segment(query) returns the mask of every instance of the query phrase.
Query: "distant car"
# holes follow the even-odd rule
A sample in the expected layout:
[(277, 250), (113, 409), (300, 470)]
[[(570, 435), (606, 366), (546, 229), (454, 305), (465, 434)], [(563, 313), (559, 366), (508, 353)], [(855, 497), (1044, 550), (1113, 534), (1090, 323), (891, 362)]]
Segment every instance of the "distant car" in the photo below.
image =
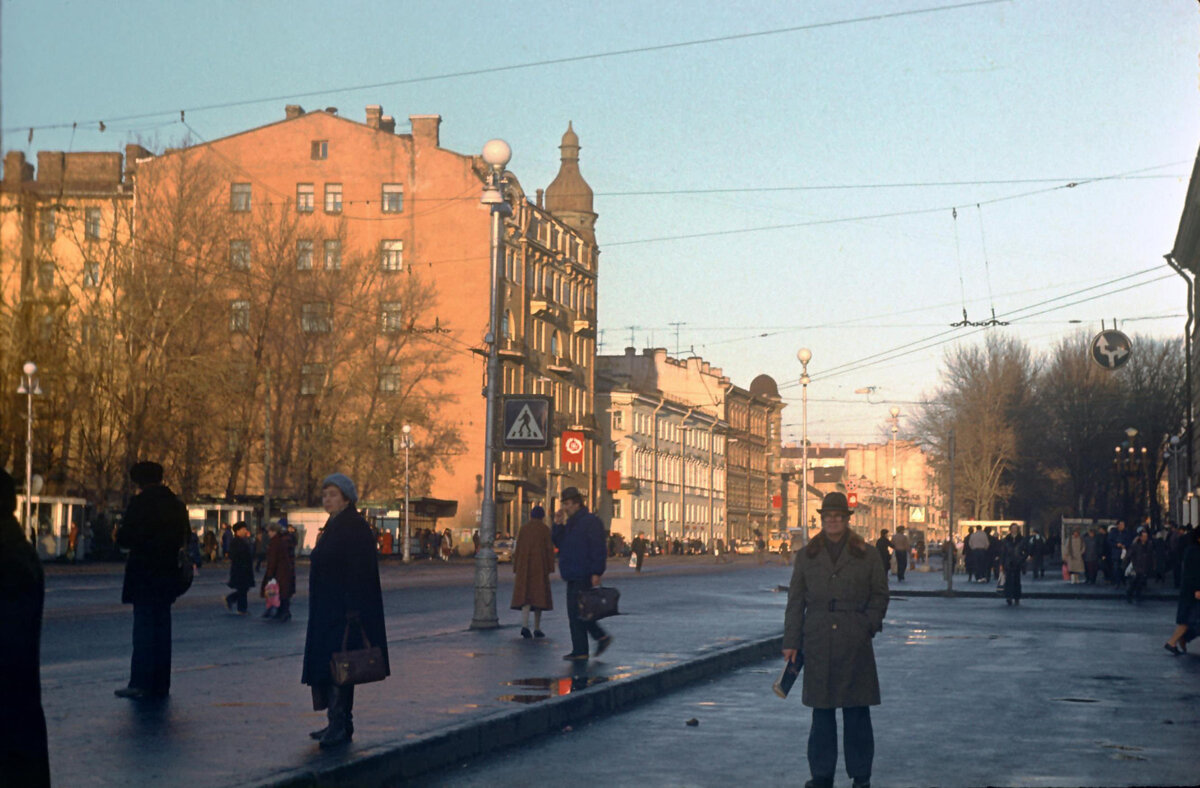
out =
[(755, 544), (753, 540), (741, 540), (736, 543), (735, 552), (739, 554), (753, 554), (755, 551)]
[(493, 544), (493, 549), (496, 554), (498, 562), (511, 562), (515, 544), (514, 540), (505, 538), (503, 539), (496, 539)]

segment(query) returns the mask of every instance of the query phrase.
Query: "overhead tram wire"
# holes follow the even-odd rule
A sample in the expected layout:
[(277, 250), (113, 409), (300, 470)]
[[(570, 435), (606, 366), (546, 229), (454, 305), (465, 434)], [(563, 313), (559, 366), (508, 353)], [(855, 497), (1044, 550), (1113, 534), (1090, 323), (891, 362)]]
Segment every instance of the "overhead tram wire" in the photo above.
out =
[[(954, 336), (944, 338), (948, 331), (918, 341), (918, 348), (911, 343), (884, 351), (825, 370), (818, 376), (813, 377), (822, 380), (868, 368), (936, 347), (965, 337), (955, 330)], [(1173, 273), (1167, 273), (1153, 279), (1118, 289), (1085, 297), (1069, 303), (1056, 305), (1024, 317), (1032, 317), (1106, 297), (1132, 289), (1172, 278)], [(985, 331), (990, 327), (977, 327), (965, 336), (972, 336)], [(780, 389), (790, 388), (797, 384), (781, 384)], [(1020, 317), (1013, 317), (1014, 322), (1019, 321)], [(1017, 312), (1034, 307), (1025, 307)], [(1002, 316), (1008, 317), (1011, 313)]]
[[(489, 67), (311, 91), (214, 103), (187, 108), (164, 110), (107, 117), (75, 122), (90, 125), (136, 120), (189, 112), (193, 113), (321, 96), (330, 96), (345, 93), (516, 71), (543, 67), (694, 47), (844, 26), (938, 13), (1010, 2), (1012, 0), (972, 0), (965, 2), (772, 29), (677, 42), (555, 58), (510, 65)], [(19, 131), (68, 128), (71, 121), (37, 125), (23, 125), (4, 128), (3, 133)]]

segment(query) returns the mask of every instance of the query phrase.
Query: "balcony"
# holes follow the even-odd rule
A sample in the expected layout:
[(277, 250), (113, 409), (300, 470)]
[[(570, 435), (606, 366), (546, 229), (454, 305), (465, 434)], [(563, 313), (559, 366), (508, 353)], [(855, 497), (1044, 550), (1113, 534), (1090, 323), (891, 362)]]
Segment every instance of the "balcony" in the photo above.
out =
[(590, 319), (580, 317), (573, 320), (573, 333), (577, 335), (592, 338), (596, 337), (596, 328), (594, 322)]
[(526, 357), (526, 348), (523, 341), (511, 338), (501, 338), (497, 344), (497, 354), (502, 358), (520, 361)]
[(555, 314), (555, 309), (552, 302), (549, 297), (544, 294), (531, 296), (529, 303), (530, 314), (536, 316), (548, 316), (553, 317)]
[(550, 361), (547, 366), (548, 370), (561, 375), (570, 375), (575, 368), (567, 358), (559, 356), (551, 356)]

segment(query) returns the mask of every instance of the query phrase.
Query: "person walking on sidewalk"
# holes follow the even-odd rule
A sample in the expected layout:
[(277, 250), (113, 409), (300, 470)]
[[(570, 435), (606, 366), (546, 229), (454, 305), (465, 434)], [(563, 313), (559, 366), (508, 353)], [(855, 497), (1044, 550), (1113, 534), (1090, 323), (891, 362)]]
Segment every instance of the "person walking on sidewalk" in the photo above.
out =
[(172, 636), (171, 631), (171, 607), (178, 594), (178, 555), (189, 539), (190, 526), (186, 507), (163, 482), (163, 468), (159, 463), (142, 461), (132, 466), (129, 478), (140, 491), (131, 499), (116, 535), (116, 543), (129, 551), (125, 569), (121, 602), (133, 605), (133, 647), (129, 685), (114, 692), (118, 697), (137, 699), (167, 697), (170, 688)]
[(879, 538), (875, 543), (875, 547), (878, 552), (886, 574), (890, 572), (891, 566), (891, 553), (892, 543), (888, 538), (888, 529), (881, 529)]
[(1130, 545), (1127, 554), (1127, 566), (1133, 570), (1129, 578), (1129, 584), (1126, 593), (1126, 601), (1130, 603), (1140, 602), (1154, 565), (1153, 548), (1149, 540), (1149, 534), (1145, 526), (1140, 526), (1137, 531), (1137, 535)]
[(1044, 565), (1047, 548), (1046, 542), (1039, 531), (1033, 530), (1027, 541), (1026, 547), (1030, 557), (1031, 563), (1031, 577), (1035, 580), (1044, 578)]
[(910, 540), (908, 536), (905, 532), (905, 526), (901, 525), (896, 528), (897, 531), (891, 542), (896, 563), (896, 573), (898, 582), (903, 582), (905, 577), (911, 546)]
[(1000, 543), (1001, 557), (1001, 565), (1004, 576), (1004, 597), (1007, 606), (1019, 606), (1022, 595), (1022, 571), (1027, 555), (1026, 543), (1020, 533), (1020, 526), (1016, 523), (1011, 523), (1009, 533)]
[(1072, 530), (1068, 536), (1064, 549), (1064, 558), (1069, 576), (1069, 582), (1073, 584), (1079, 583), (1079, 576), (1085, 572), (1085, 563), (1084, 559), (1085, 551), (1083, 540), (1078, 530)]
[(639, 532), (639, 534), (632, 540), (631, 549), (635, 559), (635, 571), (639, 573), (641, 572), (648, 546), (648, 542), (643, 533)]
[(334, 473), (322, 481), (322, 504), (329, 517), (310, 555), (308, 617), (301, 682), (311, 687), (314, 711), (327, 710), (328, 726), (309, 734), (324, 748), (348, 744), (353, 734), (354, 685), (334, 685), (331, 667), (332, 654), (342, 651), (348, 630), (347, 649), (364, 649), (360, 629), (372, 645), (381, 649), (385, 675), (390, 673), (376, 543), (371, 528), (355, 507), (358, 496), (354, 482), (342, 473)]
[(230, 542), (228, 555), (230, 560), (230, 574), (227, 585), (235, 590), (224, 597), (226, 608), (231, 611), (236, 603), (237, 615), (246, 615), (248, 606), (247, 593), (255, 584), (254, 555), (249, 526), (244, 522), (238, 521), (232, 529), (234, 535)]
[(1171, 636), (1163, 647), (1177, 656), (1187, 651), (1187, 642), (1196, 636), (1196, 610), (1200, 605), (1200, 529), (1190, 527), (1183, 532), (1181, 540), (1181, 580), (1175, 620), (1176, 626)]
[(36, 550), (26, 537), (14, 514), (17, 504), (15, 480), (0, 467), (0, 618), (5, 636), (4, 645), (0, 650), (0, 671), (4, 684), (4, 697), (0, 707), (0, 784), (36, 788), (50, 788), (50, 780), (47, 729), (41, 699), (40, 670), (40, 639), (43, 619), (45, 588), (44, 571)]
[(279, 607), (269, 608), (264, 617), (270, 617), (281, 623), (285, 623), (291, 619), (290, 608), (290, 601), (295, 591), (295, 563), (294, 552), (295, 540), (292, 534), (285, 530), (286, 519), (268, 526), (268, 531), (271, 535), (268, 547), (266, 566), (259, 592), (265, 597), (267, 585), (272, 578), (277, 582), (279, 593)]
[(851, 514), (845, 494), (835, 492), (826, 494), (819, 509), (822, 531), (795, 557), (784, 622), (783, 655), (789, 662), (804, 654), (802, 703), (813, 710), (806, 753), (812, 778), (805, 788), (833, 788), (837, 762), (836, 709), (842, 708), (845, 768), (856, 788), (868, 788), (872, 772), (874, 740), (869, 707), (881, 703), (879, 682), (871, 640), (882, 628), (889, 598), (887, 575), (879, 554), (848, 528)]
[(565, 524), (555, 524), (552, 536), (553, 543), (558, 548), (559, 574), (567, 584), (566, 607), (573, 649), (562, 658), (571, 661), (586, 661), (589, 657), (589, 635), (597, 641), (595, 656), (599, 656), (613, 643), (613, 636), (605, 632), (596, 621), (583, 621), (578, 618), (578, 595), (588, 588), (599, 586), (606, 567), (607, 556), (604, 527), (600, 520), (585, 507), (581, 493), (572, 485), (561, 492), (561, 510), (568, 516)]
[[(540, 627), (542, 611), (553, 609), (551, 588), (549, 578), (554, 569), (554, 547), (552, 543), (550, 530), (545, 523), (545, 509), (535, 505), (530, 512), (530, 519), (519, 531), (513, 553), (514, 588), (510, 608), (522, 610), (521, 637), (528, 639), (534, 637), (541, 638), (545, 636)], [(529, 616), (532, 609), (534, 616), (534, 629), (532, 633), (529, 628)]]

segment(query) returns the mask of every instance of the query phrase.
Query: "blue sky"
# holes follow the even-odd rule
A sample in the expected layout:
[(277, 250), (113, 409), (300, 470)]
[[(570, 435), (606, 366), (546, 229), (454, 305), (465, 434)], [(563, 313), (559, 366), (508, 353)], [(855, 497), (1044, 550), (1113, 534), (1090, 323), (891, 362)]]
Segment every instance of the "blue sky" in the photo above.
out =
[[(813, 440), (879, 440), (890, 404), (905, 410), (935, 386), (945, 344), (923, 346), (927, 337), (977, 343), (980, 330), (948, 331), (951, 322), (1008, 316), (1008, 331), (1042, 349), (1081, 327), (1093, 333), (1115, 318), (1129, 334), (1181, 335), (1185, 308), (1184, 283), (1166, 267), (1200, 135), (1200, 12), (1186, 0), (1019, 0), (977, 4), (914, 0), (686, 3), (480, 2), (86, 2), (5, 0), (2, 9), (2, 119), (4, 149), (116, 150), (137, 136), (166, 145), (185, 136), (177, 110), (205, 140), (279, 120), (285, 103), (337, 108), (360, 121), (366, 104), (380, 103), (404, 130), (409, 114), (442, 114), (442, 146), (469, 154), (499, 136), (514, 148), (510, 168), (529, 192), (549, 184), (558, 168), (558, 141), (570, 120), (582, 141), (581, 169), (595, 192), (601, 260), (599, 316), (605, 352), (617, 353), (630, 342), (676, 349), (694, 350), (744, 386), (765, 371), (798, 398), (796, 349), (812, 348), (809, 430)], [(800, 434), (800, 401), (789, 399), (784, 438)], [(624, 54), (508, 70), (502, 67), (620, 51)], [(113, 118), (160, 111), (156, 117), (122, 121)], [(896, 348), (903, 354), (855, 363)], [(271, 99), (212, 110), (204, 106)], [(854, 391), (876, 386), (870, 400)]]

